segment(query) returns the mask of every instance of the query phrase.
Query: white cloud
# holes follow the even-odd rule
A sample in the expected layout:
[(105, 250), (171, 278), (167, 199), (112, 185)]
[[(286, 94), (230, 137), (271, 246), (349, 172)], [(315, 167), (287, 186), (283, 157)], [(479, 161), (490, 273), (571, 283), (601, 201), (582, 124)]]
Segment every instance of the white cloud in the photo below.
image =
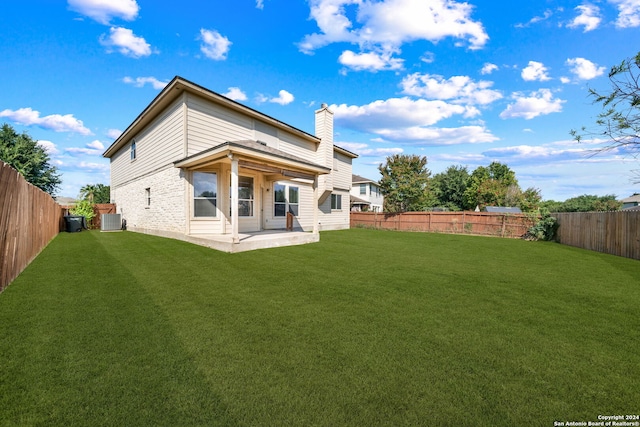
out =
[(229, 51), (231, 44), (232, 44), (227, 37), (223, 36), (216, 30), (208, 30), (204, 28), (200, 30), (200, 36), (197, 38), (202, 41), (200, 48), (207, 58), (215, 60), (225, 60)]
[(236, 101), (243, 101), (247, 100), (247, 96), (240, 88), (236, 87), (229, 87), (227, 93), (226, 93), (222, 95), (226, 97)]
[(445, 79), (441, 76), (437, 75), (415, 73), (407, 76), (402, 80), (401, 85), (405, 94), (433, 99), (450, 100), (455, 103), (476, 104), (484, 105), (489, 104), (501, 98), (502, 94), (496, 90), (490, 89), (494, 82), (484, 81), (474, 82), (469, 76), (455, 76)]
[(464, 126), (452, 128), (424, 127), (417, 126), (400, 129), (384, 129), (377, 131), (385, 141), (402, 142), (416, 145), (443, 146), (463, 144), (488, 143), (500, 140), (483, 126)]
[(136, 87), (142, 87), (147, 84), (151, 84), (154, 89), (158, 90), (162, 89), (169, 83), (165, 81), (161, 81), (156, 78), (151, 76), (146, 77), (142, 77), (132, 78), (128, 76), (123, 78), (123, 83), (131, 84)]
[(460, 115), (464, 117), (470, 117), (480, 114), (478, 110), (472, 107), (452, 104), (439, 100), (411, 99), (406, 97), (377, 101), (361, 106), (341, 104), (329, 107), (334, 111), (336, 125), (377, 135), (380, 141), (390, 141), (407, 143), (419, 145), (445, 145), (481, 142), (489, 142), (497, 140), (484, 126), (464, 126), (456, 128), (436, 128), (431, 126), (438, 122), (454, 115)]
[(59, 151), (54, 143), (50, 141), (46, 140), (37, 140), (37, 145), (41, 147), (45, 150), (45, 152), (51, 156), (59, 154)]
[(361, 157), (379, 157), (384, 156), (384, 157), (396, 154), (400, 154), (404, 151), (401, 147), (378, 148), (371, 148), (368, 144), (362, 143), (338, 142), (335, 144), (357, 154)]
[(65, 149), (65, 151), (74, 154), (82, 154), (96, 156), (101, 155), (104, 151), (104, 146), (99, 140), (95, 140), (85, 145), (83, 148), (73, 147)]
[(583, 80), (590, 80), (604, 74), (606, 67), (599, 67), (594, 63), (586, 59), (582, 58), (569, 58), (566, 62), (567, 65), (572, 67), (571, 71), (578, 79)]
[(342, 53), (338, 59), (339, 63), (347, 67), (356, 71), (366, 71), (395, 70), (402, 69), (404, 60), (392, 57), (393, 52), (388, 52), (376, 53), (372, 52), (364, 53), (355, 53), (351, 50), (347, 50)]
[(377, 133), (377, 130), (388, 128), (401, 128), (409, 126), (429, 126), (454, 115), (463, 115), (469, 110), (463, 106), (451, 104), (440, 100), (427, 100), (423, 99), (413, 100), (407, 97), (375, 101), (369, 104), (361, 106), (343, 104), (339, 105), (333, 105), (329, 108), (334, 112), (336, 124), (354, 129)]
[(68, 0), (68, 4), (70, 9), (91, 18), (100, 23), (108, 26), (112, 18), (120, 18), (129, 21), (134, 20), (137, 16), (139, 10), (139, 6), (135, 0)]
[(110, 35), (103, 34), (100, 38), (100, 43), (107, 48), (110, 53), (114, 49), (115, 49), (122, 54), (129, 57), (138, 58), (151, 55), (153, 53), (150, 44), (148, 44), (144, 38), (135, 35), (132, 30), (121, 27), (110, 27)]
[(620, 28), (628, 28), (640, 26), (640, 0), (608, 0), (611, 3), (617, 6), (619, 14), (615, 25)]
[(62, 115), (56, 114), (40, 117), (40, 112), (29, 108), (21, 108), (15, 111), (7, 109), (0, 112), (0, 117), (5, 117), (21, 125), (30, 126), (34, 125), (48, 130), (52, 130), (56, 132), (74, 132), (83, 135), (92, 135), (91, 131), (85, 127), (82, 121), (75, 118), (72, 114)]
[(425, 52), (420, 58), (421, 61), (428, 64), (433, 63), (435, 60), (435, 54), (432, 52), (431, 52), (427, 51), (429, 52)]
[(89, 162), (82, 161), (77, 164), (78, 169), (79, 168), (90, 172), (106, 172), (110, 170), (110, 166), (109, 164), (105, 164)]
[(528, 81), (546, 81), (551, 79), (547, 74), (547, 68), (542, 63), (535, 61), (529, 61), (528, 66), (523, 69), (521, 73), (523, 80)]
[(595, 29), (600, 25), (601, 21), (600, 13), (600, 9), (596, 6), (588, 4), (584, 4), (576, 7), (575, 10), (579, 11), (579, 15), (572, 21), (567, 26), (570, 28), (576, 28), (580, 26), (584, 27), (584, 32), (591, 31)]
[(115, 140), (116, 139), (122, 134), (122, 131), (119, 129), (109, 129), (106, 135), (110, 138)]
[(515, 103), (508, 105), (506, 109), (500, 114), (500, 118), (504, 119), (513, 118), (523, 118), (528, 120), (539, 116), (562, 111), (562, 105), (565, 101), (557, 98), (553, 98), (552, 92), (548, 89), (542, 89), (532, 92), (529, 97), (521, 93), (515, 93), (511, 96), (515, 101)]
[(481, 74), (485, 75), (490, 74), (494, 71), (498, 70), (498, 66), (495, 64), (489, 63), (485, 63), (482, 68), (481, 70)]
[(545, 21), (550, 18), (553, 14), (552, 10), (546, 9), (548, 10), (545, 10), (542, 16), (536, 16), (526, 23), (523, 24), (521, 23), (515, 25), (516, 28), (523, 28), (528, 27), (533, 24), (535, 24), (539, 22)]
[(264, 0), (256, 0), (256, 8), (261, 9), (261, 10), (264, 9)]
[[(352, 53), (341, 59), (346, 62), (359, 61), (369, 63), (374, 59), (372, 55), (357, 57), (372, 52), (380, 58), (391, 58), (392, 54), (398, 52), (403, 44), (418, 40), (427, 40), (435, 43), (447, 37), (452, 37), (468, 44), (470, 49), (481, 49), (489, 38), (481, 23), (470, 18), (474, 7), (465, 2), (461, 3), (454, 0), (434, 0), (427, 2), (423, 0), (388, 0), (376, 1), (350, 0), (310, 0), (310, 17), (317, 22), (320, 32), (305, 36), (298, 46), (303, 53), (311, 54), (315, 50), (332, 43), (344, 42), (356, 44), (361, 48), (361, 54)], [(347, 7), (355, 7), (357, 19), (354, 23), (347, 15)], [(376, 67), (359, 65), (361, 70), (380, 69)], [(392, 66), (398, 66), (396, 61)]]
[(281, 105), (285, 105), (289, 104), (294, 101), (294, 96), (290, 93), (285, 90), (281, 90), (279, 91), (279, 95), (280, 96), (269, 99), (269, 102), (274, 103), (280, 104)]

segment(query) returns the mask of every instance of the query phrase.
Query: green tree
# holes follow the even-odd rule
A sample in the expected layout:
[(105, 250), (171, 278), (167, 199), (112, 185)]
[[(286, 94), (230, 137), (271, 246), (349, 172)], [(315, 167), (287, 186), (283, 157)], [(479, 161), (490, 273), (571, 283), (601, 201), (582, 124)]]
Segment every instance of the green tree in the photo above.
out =
[(518, 186), (518, 182), (516, 178), (515, 172), (506, 165), (499, 162), (493, 162), (487, 167), (480, 166), (474, 170), (469, 178), (468, 185), (464, 195), (465, 209), (474, 209), (477, 205), (481, 208), (488, 206), (504, 206), (506, 201), (508, 191), (511, 186)]
[(470, 175), (467, 167), (459, 166), (450, 166), (443, 172), (434, 175), (431, 181), (431, 188), (436, 199), (438, 206), (447, 208), (454, 211), (458, 211), (464, 209), (465, 203), (464, 194), (467, 188)]
[(616, 195), (610, 195), (600, 196), (592, 195), (583, 195), (568, 199), (558, 207), (558, 212), (581, 212), (604, 211), (615, 211), (621, 209), (622, 203), (616, 200)]
[[(585, 138), (605, 138), (604, 146), (598, 151), (620, 150), (624, 153), (636, 158), (640, 153), (640, 51), (634, 57), (625, 59), (618, 65), (613, 66), (610, 70), (609, 75), (611, 86), (609, 91), (599, 91), (589, 87), (589, 95), (593, 100), (594, 104), (601, 104), (602, 110), (595, 122), (595, 128), (588, 128), (584, 125), (579, 131), (571, 130), (571, 134), (578, 143)], [(636, 171), (632, 181), (640, 184), (640, 171)]]
[(80, 197), (82, 200), (86, 200), (92, 203), (101, 204), (106, 203), (110, 203), (110, 187), (103, 184), (87, 184), (80, 189)]
[(48, 154), (43, 147), (39, 146), (36, 141), (26, 133), (18, 134), (9, 124), (3, 124), (0, 130), (0, 159), (11, 166), (23, 175), (26, 180), (35, 186), (52, 195), (54, 195), (62, 182), (56, 168), (50, 164), (50, 159)]
[(426, 167), (428, 158), (415, 155), (397, 155), (387, 157), (385, 165), (380, 164), (378, 168), (382, 176), (379, 182), (381, 191), (384, 196), (384, 210), (388, 212), (422, 211), (431, 206), (435, 201), (430, 196), (428, 186), (431, 172)]

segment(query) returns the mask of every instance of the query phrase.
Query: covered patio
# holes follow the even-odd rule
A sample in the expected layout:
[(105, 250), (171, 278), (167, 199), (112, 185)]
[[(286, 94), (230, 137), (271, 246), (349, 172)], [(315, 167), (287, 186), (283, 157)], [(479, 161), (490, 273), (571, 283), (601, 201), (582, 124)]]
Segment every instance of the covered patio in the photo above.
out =
[[(221, 178), (222, 201), (217, 207), (221, 215), (220, 227), (209, 232), (200, 228), (197, 233), (192, 230), (186, 232), (184, 240), (227, 252), (233, 252), (314, 242), (319, 241), (317, 212), (318, 198), (318, 176), (330, 173), (330, 169), (255, 141), (231, 141), (173, 163), (177, 167), (191, 172), (217, 170), (222, 177), (229, 176), (229, 182)], [(312, 190), (311, 205), (300, 209), (306, 212), (312, 212), (311, 217), (307, 216), (307, 226), (294, 228), (295, 231), (283, 229), (264, 226), (270, 218), (263, 211), (273, 182), (284, 180), (306, 186)], [(252, 202), (256, 204), (250, 215), (254, 219), (250, 226), (243, 225), (239, 211), (239, 177), (242, 172), (249, 174), (254, 173), (256, 193), (251, 193)], [(287, 213), (287, 228), (289, 228), (289, 213)], [(229, 188), (229, 193), (225, 194), (225, 188)]]
[(221, 251), (231, 253), (286, 246), (300, 245), (319, 241), (319, 234), (311, 232), (278, 230), (268, 230), (256, 232), (238, 234), (238, 242), (234, 241), (234, 236), (230, 234), (220, 235), (185, 235), (182, 240)]

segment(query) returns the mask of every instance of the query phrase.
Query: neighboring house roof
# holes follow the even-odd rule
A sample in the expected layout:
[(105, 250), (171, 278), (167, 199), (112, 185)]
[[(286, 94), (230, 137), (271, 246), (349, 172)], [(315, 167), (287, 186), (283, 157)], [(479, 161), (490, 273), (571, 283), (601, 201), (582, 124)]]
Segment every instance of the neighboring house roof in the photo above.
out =
[(363, 204), (370, 205), (371, 203), (371, 202), (361, 199), (352, 195), (350, 195), (350, 203), (353, 204)]
[(352, 182), (353, 184), (358, 183), (372, 183), (377, 184), (377, 182), (373, 180), (363, 177), (362, 177), (358, 175), (352, 174)]
[[(284, 130), (309, 141), (320, 144), (320, 138), (306, 132), (228, 98), (224, 96), (176, 75), (165, 87), (112, 144), (104, 151), (103, 156), (109, 158), (156, 118), (173, 102), (185, 93), (193, 94), (226, 107), (250, 117), (269, 124), (279, 129)], [(334, 145), (335, 150), (353, 158), (358, 156), (345, 149)]]
[(492, 206), (488, 206), (486, 207), (485, 208), (486, 212), (499, 213), (522, 213), (521, 209), (517, 207), (506, 207)]
[(632, 196), (621, 200), (622, 203), (640, 203), (640, 194), (636, 194)]

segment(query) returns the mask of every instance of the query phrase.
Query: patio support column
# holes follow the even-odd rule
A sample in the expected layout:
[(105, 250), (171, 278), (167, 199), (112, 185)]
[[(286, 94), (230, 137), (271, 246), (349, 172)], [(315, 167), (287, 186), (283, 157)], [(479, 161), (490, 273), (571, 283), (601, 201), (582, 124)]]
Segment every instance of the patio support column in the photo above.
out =
[(239, 182), (238, 173), (239, 167), (238, 163), (238, 159), (232, 155), (228, 155), (231, 159), (231, 212), (232, 234), (232, 240), (234, 244), (239, 243), (238, 204), (238, 186)]
[(319, 208), (318, 203), (318, 175), (316, 174), (314, 178), (313, 187), (313, 198), (314, 202), (313, 205), (314, 209), (313, 214), (313, 234), (318, 234), (319, 230), (318, 223), (318, 212)]

